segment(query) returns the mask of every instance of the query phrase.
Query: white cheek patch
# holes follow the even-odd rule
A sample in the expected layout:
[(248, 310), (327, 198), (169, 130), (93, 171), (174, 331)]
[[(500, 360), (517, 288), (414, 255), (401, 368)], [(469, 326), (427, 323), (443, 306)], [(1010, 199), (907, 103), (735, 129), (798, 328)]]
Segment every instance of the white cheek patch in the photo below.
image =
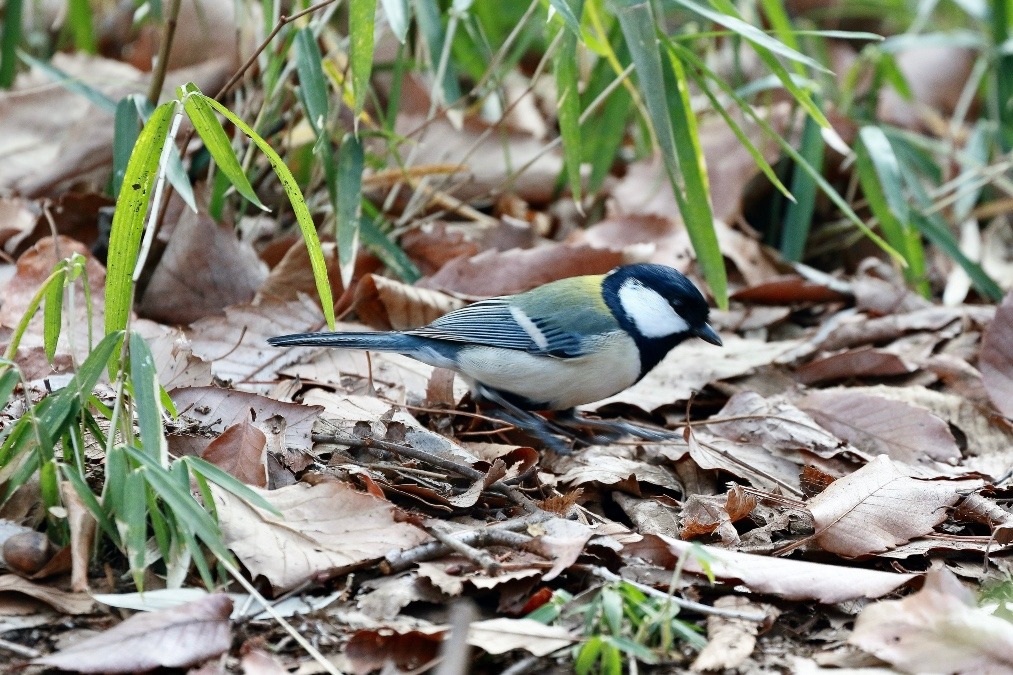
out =
[(665, 337), (689, 330), (689, 325), (675, 310), (662, 295), (631, 278), (621, 286), (618, 292), (620, 302), (627, 315), (633, 322), (640, 333), (647, 338), (658, 338)]

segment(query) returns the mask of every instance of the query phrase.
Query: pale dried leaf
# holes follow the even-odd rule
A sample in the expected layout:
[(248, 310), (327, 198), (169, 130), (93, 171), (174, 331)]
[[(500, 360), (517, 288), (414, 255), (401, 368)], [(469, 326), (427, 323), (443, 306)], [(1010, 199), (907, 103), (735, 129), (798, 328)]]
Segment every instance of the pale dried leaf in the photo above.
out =
[(68, 593), (47, 585), (37, 584), (13, 574), (0, 575), (0, 593), (18, 593), (43, 602), (64, 614), (78, 615), (90, 613), (94, 608), (94, 602), (89, 596), (79, 593)]
[(496, 618), (472, 623), (469, 628), (468, 643), (492, 654), (500, 654), (516, 649), (522, 649), (536, 656), (544, 656), (576, 643), (580, 639), (568, 629), (561, 626), (549, 626), (529, 619)]
[(973, 593), (961, 584), (951, 572), (943, 567), (929, 572), (922, 590), (902, 600), (882, 601), (866, 607), (859, 616), (849, 642), (902, 670), (909, 672), (962, 673), (1008, 673), (1013, 671), (1013, 624), (976, 606)]
[(776, 362), (782, 356), (801, 345), (801, 341), (792, 340), (766, 342), (723, 335), (724, 346), (719, 348), (699, 340), (690, 340), (676, 347), (661, 363), (634, 386), (609, 398), (585, 407), (595, 409), (614, 403), (623, 403), (633, 405), (648, 411), (689, 399), (692, 395), (710, 383), (745, 375), (759, 367)]
[(730, 418), (729, 422), (709, 423), (707, 429), (719, 436), (732, 441), (757, 444), (782, 456), (797, 459), (801, 449), (828, 459), (849, 448), (838, 438), (820, 426), (810, 415), (780, 397), (766, 398), (754, 392), (741, 392), (734, 395), (712, 421), (724, 418)]
[(979, 365), (986, 390), (992, 402), (1003, 415), (1013, 419), (1013, 293), (1009, 293), (997, 310), (995, 318), (987, 328), (982, 341)]
[(424, 531), (397, 519), (395, 507), (384, 500), (356, 491), (343, 483), (325, 482), (312, 486), (301, 483), (271, 491), (259, 491), (261, 495), (283, 514), (280, 518), (259, 510), (224, 490), (213, 487), (221, 528), (227, 545), (254, 576), (264, 576), (279, 591), (290, 590), (317, 574), (340, 574), (370, 563), (393, 551), (417, 545), (429, 537)]
[[(459, 556), (450, 556), (434, 562), (423, 562), (418, 564), (417, 577), (432, 584), (437, 589), (448, 596), (455, 597), (464, 593), (466, 583), (475, 589), (488, 590), (516, 580), (542, 576), (542, 570), (533, 567), (526, 569), (522, 567), (500, 572), (493, 576), (480, 569), (474, 567), (472, 563)], [(541, 559), (529, 554), (521, 554), (515, 557), (521, 561), (536, 562), (543, 562)]]
[(897, 463), (885, 456), (880, 456), (852, 474), (837, 480), (808, 503), (817, 529), (816, 542), (825, 550), (849, 557), (857, 557), (887, 550), (929, 532), (947, 517), (947, 508), (958, 501), (957, 484), (953, 482), (921, 480), (909, 477)]
[[(756, 644), (756, 637), (760, 627), (758, 622), (720, 616), (710, 616), (707, 620), (707, 644), (698, 654), (691, 667), (694, 672), (717, 670), (725, 671), (738, 668), (751, 654)], [(769, 612), (770, 608), (751, 602), (745, 597), (729, 595), (718, 598), (714, 603), (715, 608), (724, 609), (753, 614)]]
[[(876, 598), (891, 592), (917, 576), (913, 574), (899, 574), (742, 553), (703, 545), (703, 549), (712, 559), (707, 568), (719, 579), (731, 583), (740, 582), (752, 591), (774, 595), (789, 600), (816, 600), (826, 605), (861, 598)], [(627, 544), (624, 549), (624, 555), (640, 556), (672, 570), (681, 556), (687, 556), (684, 571), (705, 576), (705, 567), (693, 557), (694, 544), (661, 535), (646, 535), (642, 542)]]
[(232, 610), (232, 601), (225, 594), (216, 594), (172, 609), (134, 615), (111, 629), (56, 653), (36, 659), (35, 664), (83, 673), (125, 673), (142, 672), (160, 667), (183, 668), (201, 663), (228, 650), (232, 639), (229, 617)]
[(947, 423), (923, 408), (846, 389), (810, 391), (798, 404), (826, 429), (871, 455), (885, 454), (894, 460), (911, 464), (926, 463), (932, 461), (955, 463), (962, 457)]
[(424, 326), (447, 313), (465, 306), (464, 301), (449, 295), (432, 290), (417, 287), (376, 275), (371, 274), (365, 276), (356, 287), (355, 292), (356, 313), (361, 321), (378, 330), (405, 330)]
[(775, 454), (763, 446), (751, 443), (738, 443), (713, 435), (706, 431), (694, 431), (689, 438), (689, 455), (701, 469), (721, 470), (744, 479), (754, 486), (766, 490), (780, 489), (790, 494), (801, 494), (800, 478), (800, 461), (793, 461)]
[(590, 527), (578, 522), (561, 518), (555, 518), (537, 525), (540, 534), (523, 547), (553, 561), (553, 567), (543, 576), (543, 581), (548, 582), (555, 578), (574, 563), (583, 551), (587, 542), (595, 532)]

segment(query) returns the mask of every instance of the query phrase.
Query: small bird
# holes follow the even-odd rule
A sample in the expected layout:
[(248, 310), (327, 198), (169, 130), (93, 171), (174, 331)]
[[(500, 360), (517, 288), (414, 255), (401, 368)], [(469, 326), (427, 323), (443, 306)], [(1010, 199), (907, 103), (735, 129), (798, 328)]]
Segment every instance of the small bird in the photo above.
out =
[(694, 336), (721, 347), (721, 338), (708, 323), (709, 308), (701, 292), (679, 271), (659, 264), (629, 264), (605, 274), (562, 279), (519, 294), (486, 299), (451, 312), (424, 327), (406, 331), (291, 334), (267, 339), (273, 346), (317, 346), (400, 353), (435, 367), (449, 368), (462, 375), (477, 396), (500, 405), (500, 417), (519, 425), (559, 450), (552, 433), (571, 434), (532, 411), (564, 411), (555, 419), (581, 426), (653, 439), (669, 436), (630, 424), (576, 418), (574, 407), (607, 398), (632, 386), (649, 372), (679, 343)]

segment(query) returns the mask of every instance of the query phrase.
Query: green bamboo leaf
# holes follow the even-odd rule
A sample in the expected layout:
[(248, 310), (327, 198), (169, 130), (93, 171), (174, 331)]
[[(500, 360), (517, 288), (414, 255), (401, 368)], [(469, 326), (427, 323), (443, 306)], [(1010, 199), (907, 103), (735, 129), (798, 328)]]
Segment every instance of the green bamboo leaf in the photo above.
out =
[(70, 28), (74, 38), (74, 43), (78, 51), (93, 54), (97, 52), (97, 44), (92, 26), (93, 18), (92, 11), (88, 0), (68, 0), (67, 24)]
[(61, 471), (64, 477), (72, 486), (84, 505), (95, 519), (102, 531), (115, 543), (120, 542), (119, 535), (114, 524), (108, 517), (105, 511), (99, 503), (91, 489), (82, 477), (76, 472), (74, 468), (67, 465), (61, 465)]
[(117, 103), (114, 120), (113, 157), (113, 184), (112, 188), (113, 196), (118, 196), (129, 159), (142, 127), (142, 119), (138, 106), (139, 94), (132, 94), (123, 98)]
[(288, 196), (307, 247), (315, 282), (327, 323), (332, 330), (335, 326), (334, 303), (328, 279), (326, 265), (315, 226), (308, 208), (293, 175), (281, 158), (266, 141), (241, 119), (217, 101), (194, 91), (189, 96), (199, 98), (225, 117), (251, 139), (266, 156)]
[(575, 38), (581, 35), (581, 16), (583, 12), (583, 0), (549, 0), (551, 6), (562, 18), (566, 26)]
[(107, 263), (107, 274), (105, 300), (105, 331), (107, 335), (122, 330), (126, 327), (132, 306), (133, 288), (133, 275), (136, 264), (147, 211), (158, 170), (159, 161), (176, 108), (176, 101), (170, 101), (158, 106), (142, 129), (127, 166), (112, 222)]
[[(426, 43), (430, 68), (434, 76), (439, 72), (441, 57), (444, 51), (446, 37), (441, 18), (441, 12), (436, 0), (415, 0), (416, 17), (418, 25)], [(462, 95), (458, 84), (456, 70), (449, 61), (444, 67), (442, 78), (434, 83), (434, 97), (447, 105), (460, 99)]]
[(134, 399), (137, 412), (141, 444), (144, 451), (154, 458), (164, 467), (168, 466), (168, 448), (163, 425), (163, 409), (161, 403), (161, 388), (152, 353), (144, 338), (135, 332), (131, 332), (129, 339), (130, 373)]
[[(38, 59), (24, 52), (19, 52), (18, 56), (22, 61), (48, 75), (51, 79), (62, 87), (85, 98), (101, 110), (111, 113), (115, 113), (117, 102), (98, 90), (82, 81), (80, 77), (72, 76), (54, 66), (49, 62)], [(9, 13), (5, 19), (10, 18)]]
[(559, 29), (565, 31), (560, 40), (560, 44), (554, 57), (554, 65), (557, 94), (558, 121), (562, 138), (566, 172), (574, 203), (580, 208), (582, 183), (580, 170), (582, 153), (581, 145), (579, 79), (577, 50), (578, 40), (578, 33), (564, 28)]
[(375, 255), (396, 275), (403, 281), (410, 284), (415, 282), (422, 277), (421, 272), (409, 256), (379, 228), (375, 220), (379, 216), (379, 212), (366, 200), (363, 204), (364, 214), (360, 221), (360, 234), (363, 246)]
[(388, 24), (400, 44), (404, 44), (406, 39), (410, 20), (410, 9), (408, 4), (408, 0), (382, 0), (383, 9), (387, 19)]
[(21, 40), (22, 22), (23, 9), (25, 0), (8, 0), (5, 5), (4, 21), (0, 27), (0, 88), (9, 89), (14, 81), (17, 70), (18, 47)]
[(356, 125), (366, 102), (369, 86), (373, 60), (376, 5), (376, 0), (350, 0), (349, 17), (350, 64), (354, 97), (354, 106)]
[[(791, 192), (796, 201), (788, 206), (785, 213), (781, 235), (780, 250), (786, 259), (799, 262), (804, 254), (815, 209), (817, 190), (816, 181), (800, 167), (796, 167), (792, 176)], [(800, 150), (800, 154), (808, 164), (818, 170), (822, 169), (824, 154), (824, 143), (819, 125), (812, 117), (807, 117), (804, 123)]]
[(320, 137), (329, 117), (329, 90), (322, 66), (323, 57), (311, 28), (307, 27), (298, 30), (295, 41), (296, 64), (300, 85), (300, 95), (306, 110), (307, 119), (316, 136)]
[(228, 136), (211, 106), (207, 102), (208, 98), (201, 95), (194, 85), (188, 84), (185, 88), (185, 94), (183, 98), (184, 107), (191, 122), (221, 171), (241, 195), (257, 207), (265, 211), (270, 210), (261, 203), (245, 174)]
[(58, 263), (54, 274), (46, 285), (43, 326), (44, 348), (47, 358), (51, 363), (55, 357), (62, 326), (62, 309), (65, 284), (67, 279), (67, 264), (65, 260)]
[(136, 469), (127, 473), (124, 493), (123, 511), (116, 514), (117, 520), (134, 583), (138, 590), (143, 590), (147, 533), (147, 519), (146, 496), (147, 488), (142, 470)]
[(347, 133), (342, 140), (338, 155), (337, 167), (338, 193), (336, 217), (337, 239), (340, 272), (344, 288), (350, 288), (359, 241), (362, 195), (362, 175), (364, 167), (364, 157), (361, 145), (356, 137)]
[(255, 506), (278, 516), (282, 515), (278, 509), (257, 492), (225, 471), (201, 458), (194, 456), (187, 456), (180, 459), (195, 475), (199, 475)]
[(8, 366), (0, 377), (0, 408), (6, 407), (14, 390), (20, 382), (20, 374), (15, 366)]

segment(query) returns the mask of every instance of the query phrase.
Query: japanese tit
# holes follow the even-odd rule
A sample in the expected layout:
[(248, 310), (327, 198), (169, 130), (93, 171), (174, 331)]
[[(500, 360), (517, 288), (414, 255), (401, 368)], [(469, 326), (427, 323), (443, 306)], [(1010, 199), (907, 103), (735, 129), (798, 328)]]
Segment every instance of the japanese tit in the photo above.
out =
[(424, 327), (398, 332), (302, 333), (271, 338), (267, 341), (274, 346), (320, 346), (401, 353), (433, 366), (452, 369), (464, 377), (475, 394), (512, 412), (506, 417), (527, 427), (537, 424), (536, 435), (545, 438), (543, 420), (524, 411), (563, 410), (604, 399), (632, 386), (657, 365), (673, 347), (694, 336), (720, 347), (722, 340), (708, 322), (709, 308), (702, 294), (683, 274), (669, 267), (655, 264), (632, 264), (616, 268), (608, 274), (565, 278), (520, 294), (486, 299), (449, 313)]

